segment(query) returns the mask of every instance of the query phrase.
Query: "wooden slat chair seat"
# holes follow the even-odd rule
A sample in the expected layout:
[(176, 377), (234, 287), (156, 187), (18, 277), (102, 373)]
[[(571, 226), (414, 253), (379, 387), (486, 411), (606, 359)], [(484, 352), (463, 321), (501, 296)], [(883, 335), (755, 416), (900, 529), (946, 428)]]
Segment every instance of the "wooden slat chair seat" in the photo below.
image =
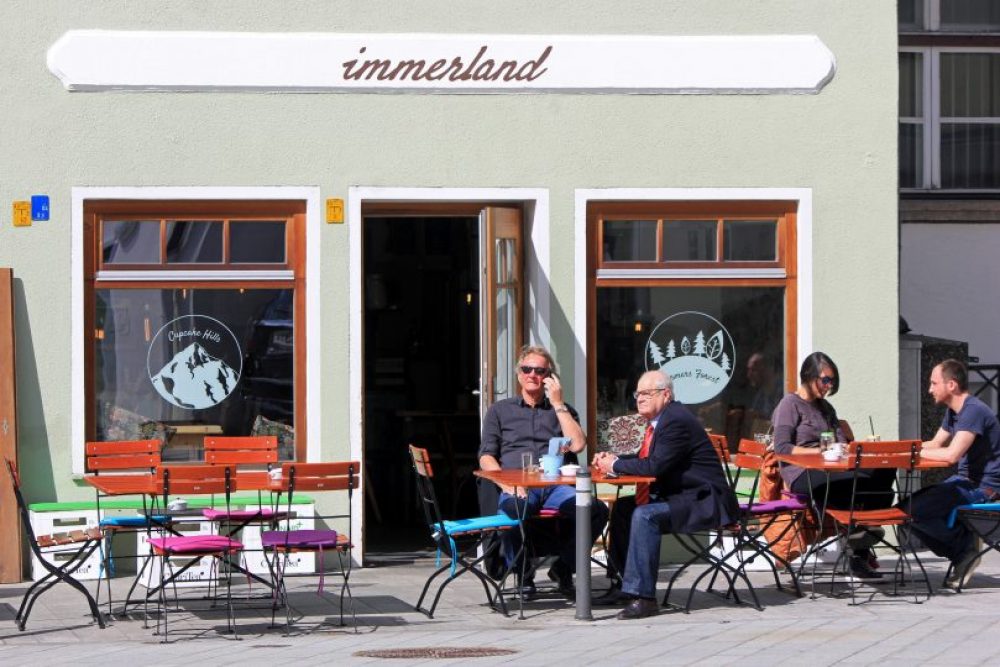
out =
[[(353, 544), (350, 536), (353, 528), (352, 513), (353, 493), (360, 483), (360, 461), (324, 463), (286, 463), (282, 465), (282, 478), (287, 480), (286, 508), (282, 515), (285, 522), (285, 530), (262, 531), (262, 543), (265, 553), (271, 552), (272, 557), (267, 559), (275, 590), (272, 606), (272, 626), (279, 604), (284, 603), (286, 611), (286, 634), (292, 627), (291, 606), (287, 603), (286, 572), (289, 555), (296, 553), (310, 552), (317, 554), (317, 568), (320, 577), (317, 592), (322, 596), (326, 569), (324, 555), (331, 552), (337, 556), (341, 583), (339, 599), (340, 626), (344, 626), (344, 599), (349, 600), (353, 627), (357, 632), (357, 618), (349, 583), (352, 567), (351, 551)], [(291, 529), (292, 506), (295, 492), (307, 492), (343, 491), (347, 493), (347, 514), (317, 517), (321, 519), (346, 520), (347, 533), (331, 529)]]
[[(14, 619), (20, 631), (25, 630), (27, 620), (37, 599), (57, 583), (62, 582), (68, 584), (84, 595), (94, 618), (103, 630), (105, 622), (99, 610), (97, 602), (83, 584), (72, 576), (80, 568), (101, 544), (101, 531), (97, 527), (63, 533), (35, 536), (27, 505), (21, 492), (19, 475), (13, 462), (5, 458), (5, 465), (13, 490), (22, 525), (27, 535), (29, 547), (47, 573), (31, 585), (25, 593)], [(62, 556), (62, 563), (58, 565), (49, 561), (46, 556), (56, 551)], [(69, 549), (73, 545), (77, 545), (75, 549)]]

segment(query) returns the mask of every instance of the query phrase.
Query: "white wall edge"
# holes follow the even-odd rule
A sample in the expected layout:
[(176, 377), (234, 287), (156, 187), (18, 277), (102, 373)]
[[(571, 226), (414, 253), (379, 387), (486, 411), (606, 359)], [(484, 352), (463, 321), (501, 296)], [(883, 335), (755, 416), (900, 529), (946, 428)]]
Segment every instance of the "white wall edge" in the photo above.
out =
[[(574, 328), (577, 338), (576, 368), (586, 368), (587, 290), (578, 288), (586, 285), (587, 202), (615, 200), (626, 201), (777, 200), (798, 202), (797, 212), (797, 259), (798, 263), (797, 292), (797, 354), (799, 362), (812, 350), (813, 254), (812, 232), (813, 224), (811, 188), (632, 188), (576, 189), (575, 194), (575, 248), (577, 260), (575, 271), (575, 305)], [(577, 395), (586, 395), (586, 373), (576, 375), (575, 391)]]
[[(71, 333), (71, 431), (72, 473), (83, 474), (85, 470), (84, 445), (86, 437), (84, 428), (85, 402), (84, 336), (83, 219), (84, 202), (91, 200), (252, 200), (298, 200), (306, 202), (306, 366), (311, 369), (320, 368), (320, 288), (319, 235), (321, 227), (320, 191), (318, 187), (302, 186), (97, 186), (72, 187), (71, 234)], [(320, 461), (321, 408), (321, 384), (318, 371), (307, 374), (306, 406), (307, 414), (307, 461)]]
[[(526, 253), (525, 263), (528, 278), (525, 319), (530, 324), (529, 338), (546, 342), (549, 334), (549, 326), (535, 326), (539, 322), (548, 323), (550, 302), (548, 285), (550, 280), (549, 237), (549, 190), (541, 188), (489, 188), (409, 187), (353, 186), (348, 189), (347, 220), (349, 231), (349, 381), (348, 385), (350, 458), (364, 463), (363, 452), (363, 303), (362, 204), (378, 202), (481, 202), (485, 203), (514, 202), (527, 204), (525, 223), (530, 233), (531, 242)], [(359, 534), (364, 531), (363, 492), (353, 497), (352, 515), (356, 517)], [(363, 562), (363, 555), (357, 545), (354, 555), (358, 562)], [(537, 273), (531, 266), (537, 266)]]

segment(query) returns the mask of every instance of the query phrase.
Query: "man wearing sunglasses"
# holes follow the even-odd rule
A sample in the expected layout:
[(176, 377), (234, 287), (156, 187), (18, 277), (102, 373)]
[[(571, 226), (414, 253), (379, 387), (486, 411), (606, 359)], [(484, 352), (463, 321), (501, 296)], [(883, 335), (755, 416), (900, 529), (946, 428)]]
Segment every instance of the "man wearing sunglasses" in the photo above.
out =
[[(566, 437), (571, 440), (563, 449), (563, 453), (579, 453), (586, 449), (586, 439), (575, 410), (565, 402), (553, 357), (543, 346), (527, 346), (520, 351), (515, 369), (520, 388), (519, 396), (496, 401), (485, 414), (479, 458), (482, 470), (519, 469), (522, 464), (522, 454), (529, 453), (536, 464), (548, 452), (549, 440), (554, 437)], [(553, 547), (559, 558), (549, 571), (549, 577), (558, 584), (560, 593), (570, 597), (574, 592), (572, 577), (575, 564), (575, 489), (570, 486), (560, 485), (527, 491), (522, 488), (500, 487), (499, 508), (513, 518), (536, 516), (542, 509), (559, 511), (559, 526), (551, 526), (559, 531)], [(591, 512), (592, 536), (600, 535), (607, 520), (608, 511), (604, 503), (593, 503)], [(509, 530), (504, 538), (504, 552), (510, 565), (518, 549), (520, 536)], [(526, 575), (522, 585), (522, 594), (530, 598), (534, 593), (534, 582)]]

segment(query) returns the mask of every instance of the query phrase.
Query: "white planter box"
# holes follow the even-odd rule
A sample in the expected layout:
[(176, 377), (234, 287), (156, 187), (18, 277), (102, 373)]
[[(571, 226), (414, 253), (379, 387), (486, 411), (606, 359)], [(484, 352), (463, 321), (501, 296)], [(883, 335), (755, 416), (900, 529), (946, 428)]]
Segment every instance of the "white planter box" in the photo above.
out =
[[(61, 510), (42, 512), (29, 511), (29, 516), (34, 534), (38, 536), (81, 530), (98, 525), (97, 510)], [(93, 580), (99, 578), (102, 554), (99, 546), (72, 575), (79, 580)], [(47, 549), (43, 555), (48, 562), (61, 565), (80, 547), (78, 543)], [(49, 573), (32, 553), (31, 572), (32, 579), (37, 581)]]

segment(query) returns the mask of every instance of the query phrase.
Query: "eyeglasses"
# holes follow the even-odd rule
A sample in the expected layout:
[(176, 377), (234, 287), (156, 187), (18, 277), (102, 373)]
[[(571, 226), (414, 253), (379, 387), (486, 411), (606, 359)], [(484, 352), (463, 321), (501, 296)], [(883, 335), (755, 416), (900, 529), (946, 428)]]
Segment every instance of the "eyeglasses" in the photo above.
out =
[(633, 398), (637, 400), (642, 397), (650, 398), (661, 392), (665, 391), (665, 388), (657, 388), (653, 389), (636, 391), (633, 392)]
[(542, 367), (538, 367), (522, 365), (519, 369), (521, 373), (525, 375), (529, 375), (533, 374), (542, 377), (547, 377), (551, 372), (550, 368)]
[(824, 386), (830, 386), (834, 384), (835, 379), (830, 376), (820, 376), (819, 379), (820, 383)]

